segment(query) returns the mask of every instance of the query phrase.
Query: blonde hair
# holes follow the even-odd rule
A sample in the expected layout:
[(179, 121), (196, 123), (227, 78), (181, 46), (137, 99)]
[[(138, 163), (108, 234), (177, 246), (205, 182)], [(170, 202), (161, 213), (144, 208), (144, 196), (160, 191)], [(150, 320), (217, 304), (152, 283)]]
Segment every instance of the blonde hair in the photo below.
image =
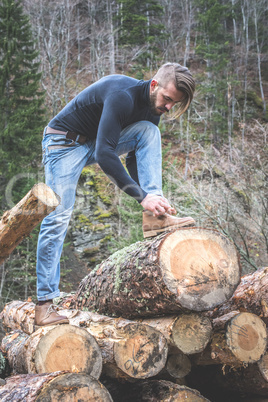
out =
[(157, 81), (159, 86), (165, 87), (169, 82), (173, 82), (177, 90), (182, 91), (185, 95), (182, 101), (178, 104), (178, 109), (175, 116), (176, 118), (182, 115), (188, 108), (193, 98), (194, 93), (195, 89), (195, 82), (193, 77), (191, 73), (188, 68), (177, 63), (166, 63), (161, 66), (153, 78), (153, 79)]

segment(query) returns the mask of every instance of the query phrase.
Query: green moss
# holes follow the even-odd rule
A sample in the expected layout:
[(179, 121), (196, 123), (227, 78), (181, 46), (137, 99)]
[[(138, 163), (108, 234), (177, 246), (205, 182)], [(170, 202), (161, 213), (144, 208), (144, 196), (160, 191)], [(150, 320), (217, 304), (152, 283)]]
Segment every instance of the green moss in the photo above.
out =
[(122, 282), (121, 277), (121, 266), (124, 260), (126, 260), (130, 253), (138, 248), (140, 251), (144, 243), (140, 242), (138, 242), (119, 250), (113, 254), (109, 258), (109, 262), (110, 264), (115, 266), (115, 278), (114, 293), (118, 293)]
[(99, 224), (92, 225), (92, 231), (94, 232), (98, 231), (102, 231), (105, 230), (105, 229), (110, 227), (110, 224), (108, 224), (104, 225), (103, 223), (99, 223)]
[(79, 214), (78, 217), (77, 216), (79, 222), (84, 224), (88, 224), (90, 225), (91, 223), (88, 217), (87, 217), (83, 214)]
[(91, 179), (89, 182), (88, 180), (85, 184), (85, 185), (94, 186), (94, 183)]
[(83, 170), (81, 174), (81, 178), (87, 180), (85, 184), (91, 187), (93, 187), (96, 193), (94, 196), (96, 197), (100, 197), (100, 198), (105, 204), (110, 205), (111, 205), (113, 195), (111, 191), (109, 194), (108, 188), (110, 181), (106, 175), (99, 169), (95, 166), (88, 166), (83, 169)]
[(104, 243), (109, 241), (113, 238), (112, 237), (111, 235), (109, 235), (105, 236), (102, 240), (101, 238), (100, 243)]
[(94, 175), (95, 172), (93, 167), (91, 166), (87, 166), (82, 170), (81, 177), (84, 178), (90, 175), (90, 176)]

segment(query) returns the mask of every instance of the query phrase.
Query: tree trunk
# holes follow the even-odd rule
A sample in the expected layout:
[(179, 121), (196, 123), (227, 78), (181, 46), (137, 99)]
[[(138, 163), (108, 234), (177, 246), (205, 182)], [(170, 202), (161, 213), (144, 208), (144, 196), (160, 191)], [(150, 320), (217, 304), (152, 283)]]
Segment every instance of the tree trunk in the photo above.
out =
[(236, 250), (232, 242), (221, 234), (214, 230), (195, 228), (186, 228), (163, 234), (151, 240), (137, 243), (115, 253), (103, 262), (82, 281), (76, 295), (76, 308), (94, 310), (101, 314), (113, 316), (132, 317), (151, 316), (176, 313), (182, 310), (191, 310), (196, 311), (209, 310), (230, 298), (239, 282), (240, 278), (240, 264)]
[(239, 313), (228, 322), (227, 329), (224, 331), (215, 332), (209, 345), (202, 353), (193, 357), (192, 363), (196, 365), (224, 364), (237, 367), (242, 366), (245, 364), (258, 362), (265, 353), (267, 345), (267, 341), (266, 326), (260, 317), (250, 313)]
[(99, 378), (102, 370), (102, 359), (100, 350), (95, 340), (85, 329), (70, 325), (58, 325), (56, 326), (44, 327), (39, 329), (30, 336), (20, 331), (15, 331), (6, 336), (2, 341), (2, 350), (7, 353), (7, 357), (14, 374), (29, 374), (50, 372), (66, 370), (76, 372), (85, 372), (95, 378)]
[(96, 379), (84, 373), (75, 373), (53, 372), (54, 373), (17, 375), (6, 379), (6, 384), (0, 387), (0, 398), (2, 402), (7, 401), (26, 402), (38, 402), (51, 401), (55, 402), (70, 401), (81, 401), (96, 402), (94, 401), (108, 402), (113, 401), (107, 389)]
[(199, 391), (190, 388), (186, 386), (179, 385), (169, 381), (161, 380), (151, 380), (141, 381), (129, 384), (117, 384), (104, 380), (103, 382), (109, 391), (114, 401), (121, 402), (141, 402), (156, 402), (183, 401), (185, 400), (194, 402), (209, 401), (201, 395)]
[(187, 314), (183, 314), (179, 316), (172, 316), (144, 319), (141, 321), (160, 331), (166, 338), (170, 346), (174, 346), (181, 350), (186, 355), (202, 352), (204, 350), (211, 338), (212, 328), (211, 320), (197, 313), (191, 313)]
[(10, 210), (5, 212), (0, 222), (0, 264), (4, 262), (4, 261), (21, 241), (30, 234), (33, 228), (39, 224), (45, 216), (52, 212), (59, 204), (59, 197), (47, 186), (43, 183), (38, 183), (29, 191), (21, 201)]
[(261, 317), (266, 324), (268, 324), (268, 267), (259, 269), (253, 273), (243, 276), (240, 283), (231, 298), (227, 301), (212, 311), (207, 313), (208, 317), (215, 318), (224, 315), (233, 311), (248, 312), (255, 314)]

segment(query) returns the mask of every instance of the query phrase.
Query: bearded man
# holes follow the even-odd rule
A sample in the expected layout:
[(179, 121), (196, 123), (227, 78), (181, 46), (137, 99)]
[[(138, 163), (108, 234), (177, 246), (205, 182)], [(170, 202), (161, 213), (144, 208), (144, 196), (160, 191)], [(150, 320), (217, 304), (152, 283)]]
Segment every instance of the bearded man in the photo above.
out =
[[(68, 323), (68, 318), (57, 314), (52, 299), (59, 296), (60, 268), (60, 259), (64, 240), (74, 205), (77, 184), (82, 170), (85, 166), (97, 163), (109, 178), (122, 190), (143, 206), (143, 229), (144, 237), (154, 236), (163, 231), (195, 224), (191, 217), (174, 217), (175, 210), (164, 196), (162, 190), (162, 173), (161, 136), (158, 127), (161, 115), (168, 112), (177, 104), (179, 116), (184, 113), (191, 103), (195, 89), (195, 82), (189, 70), (177, 63), (163, 64), (151, 80), (142, 81), (123, 75), (110, 75), (102, 78), (85, 89), (72, 100), (50, 121), (45, 129), (42, 143), (46, 182), (60, 197), (61, 203), (55, 210), (43, 220), (40, 230), (37, 251), (37, 294), (38, 302), (35, 312), (35, 327), (64, 323)], [(121, 162), (119, 156), (127, 153), (126, 164), (129, 175)]]

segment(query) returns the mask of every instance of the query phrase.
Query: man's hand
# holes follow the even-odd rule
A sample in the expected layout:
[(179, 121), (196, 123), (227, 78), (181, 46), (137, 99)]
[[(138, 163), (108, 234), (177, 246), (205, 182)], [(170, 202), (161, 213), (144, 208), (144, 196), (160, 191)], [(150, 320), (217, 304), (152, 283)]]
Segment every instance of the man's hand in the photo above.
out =
[(153, 194), (147, 194), (147, 195), (143, 200), (141, 203), (144, 209), (151, 211), (156, 216), (165, 214), (166, 212), (170, 214), (176, 214), (176, 210), (171, 206), (168, 200), (164, 197)]

